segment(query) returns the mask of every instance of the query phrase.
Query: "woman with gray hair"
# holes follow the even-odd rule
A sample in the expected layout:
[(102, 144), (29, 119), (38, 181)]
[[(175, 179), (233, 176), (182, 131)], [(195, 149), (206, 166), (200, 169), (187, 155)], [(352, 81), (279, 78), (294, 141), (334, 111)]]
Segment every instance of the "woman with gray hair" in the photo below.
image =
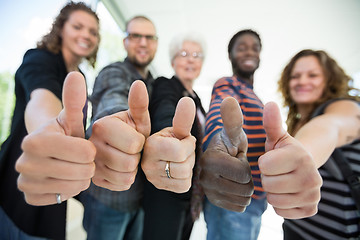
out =
[[(203, 108), (199, 97), (193, 89), (194, 82), (200, 74), (203, 63), (205, 46), (201, 37), (195, 34), (186, 34), (174, 37), (170, 45), (170, 58), (175, 74), (171, 79), (161, 77), (155, 80), (149, 108), (151, 119), (152, 133), (158, 132), (164, 128), (172, 126), (172, 121), (178, 101), (185, 96), (192, 98), (196, 106), (196, 116), (191, 131), (191, 135), (196, 137), (195, 164), (193, 171), (192, 186), (188, 192), (180, 194), (158, 189), (149, 182), (145, 180), (144, 203), (144, 208), (145, 214), (143, 239), (189, 239), (194, 222), (201, 210), (202, 194), (197, 180), (198, 176), (195, 172), (197, 168), (197, 162), (200, 158), (201, 150), (201, 146), (205, 123), (205, 112)], [(171, 178), (170, 173), (167, 177)]]

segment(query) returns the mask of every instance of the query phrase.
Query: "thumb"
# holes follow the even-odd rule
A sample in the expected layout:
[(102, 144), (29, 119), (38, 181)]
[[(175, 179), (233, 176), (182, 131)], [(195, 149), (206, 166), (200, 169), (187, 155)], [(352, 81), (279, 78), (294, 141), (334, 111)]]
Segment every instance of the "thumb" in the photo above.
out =
[(59, 115), (57, 119), (58, 122), (64, 130), (66, 135), (77, 137), (84, 137), (83, 114), (83, 109), (86, 101), (87, 95), (86, 85), (85, 80), (82, 74), (78, 72), (70, 72), (67, 76), (64, 82), (62, 96), (63, 108)]
[(223, 123), (223, 129), (224, 133), (223, 137), (223, 141), (227, 149), (231, 156), (237, 156), (241, 152), (247, 152), (247, 139), (242, 127), (243, 123), (243, 116), (238, 102), (235, 98), (231, 97), (227, 97), (222, 101), (220, 109), (222, 119)]
[(173, 131), (176, 137), (177, 138), (181, 140), (182, 139), (190, 135), (191, 129), (194, 121), (195, 115), (195, 109), (196, 109), (194, 101), (190, 98), (188, 97), (184, 97), (179, 100), (179, 101), (176, 108), (175, 114), (173, 120)]
[(266, 151), (273, 149), (278, 142), (288, 134), (282, 126), (282, 121), (281, 117), (280, 110), (276, 103), (272, 102), (268, 102), (264, 107), (263, 116), (263, 124), (266, 134), (267, 138), (266, 143)]
[(135, 80), (131, 86), (129, 92), (128, 100), (129, 110), (130, 115), (136, 126), (136, 130), (142, 134), (147, 138), (150, 134), (151, 126), (150, 122), (150, 118), (148, 110), (149, 99), (147, 90), (146, 86), (143, 81), (139, 80)]

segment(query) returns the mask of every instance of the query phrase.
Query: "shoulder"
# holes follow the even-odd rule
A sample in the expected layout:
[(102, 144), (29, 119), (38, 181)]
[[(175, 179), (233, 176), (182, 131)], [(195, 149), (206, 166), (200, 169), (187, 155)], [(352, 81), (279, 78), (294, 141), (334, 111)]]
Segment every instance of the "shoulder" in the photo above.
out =
[(126, 71), (126, 67), (124, 63), (125, 62), (117, 61), (119, 62), (115, 62), (108, 65), (104, 67), (103, 68), (100, 72), (99, 75), (102, 74), (110, 72), (122, 72)]
[(93, 86), (103, 85), (107, 85), (105, 86), (112, 85), (118, 85), (118, 84), (122, 85), (127, 84), (125, 85), (130, 85), (133, 80), (132, 81), (132, 76), (129, 72), (125, 66), (123, 62), (115, 62), (113, 63), (108, 65), (103, 68), (99, 73), (95, 80), (95, 85)]
[(55, 54), (45, 49), (29, 49), (24, 55), (24, 59), (23, 63), (36, 62), (38, 63), (42, 62), (43, 63), (47, 63), (55, 61), (59, 58), (59, 54)]
[(165, 77), (159, 77), (154, 80), (153, 85), (159, 87), (157, 86), (171, 85), (172, 79), (169, 79)]
[(223, 77), (219, 79), (215, 82), (214, 87), (227, 86), (232, 86), (234, 81), (233, 81), (232, 77)]
[(356, 113), (356, 112), (360, 113), (360, 103), (354, 100), (350, 99), (336, 99), (338, 100), (333, 100), (326, 105), (324, 111), (324, 113), (328, 114), (329, 113), (337, 113), (341, 114), (349, 112)]

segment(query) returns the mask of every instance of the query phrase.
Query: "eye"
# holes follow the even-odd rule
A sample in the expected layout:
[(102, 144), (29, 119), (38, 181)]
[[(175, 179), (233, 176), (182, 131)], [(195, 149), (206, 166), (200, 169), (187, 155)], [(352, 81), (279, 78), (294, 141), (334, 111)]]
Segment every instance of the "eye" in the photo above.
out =
[(77, 30), (80, 30), (82, 26), (80, 25), (73, 25), (73, 28)]
[(243, 52), (247, 50), (247, 47), (242, 45), (241, 45), (237, 47), (236, 50), (238, 52)]
[(253, 51), (256, 52), (260, 52), (261, 49), (259, 45), (256, 45), (253, 47)]
[(98, 35), (98, 32), (95, 30), (90, 30), (90, 34), (94, 36), (95, 37), (99, 36)]

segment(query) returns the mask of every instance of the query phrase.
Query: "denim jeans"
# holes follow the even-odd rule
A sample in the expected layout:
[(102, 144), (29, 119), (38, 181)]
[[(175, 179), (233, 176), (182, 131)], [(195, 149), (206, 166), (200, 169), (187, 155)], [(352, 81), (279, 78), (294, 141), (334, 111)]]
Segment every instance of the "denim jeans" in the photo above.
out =
[(45, 240), (46, 238), (37, 237), (31, 236), (25, 233), (16, 226), (3, 210), (1, 206), (0, 209), (0, 239), (3, 240)]
[(259, 234), (261, 225), (261, 217), (263, 213), (267, 207), (267, 203), (266, 198), (258, 200), (256, 199), (252, 199), (251, 203), (246, 209), (243, 213), (231, 211), (218, 207), (212, 204), (205, 198), (204, 211), (204, 215), (207, 226), (207, 240), (224, 240), (222, 239), (231, 240), (256, 240)]
[(115, 240), (141, 240), (142, 238), (144, 216), (144, 212), (141, 208), (137, 210), (128, 212), (122, 212), (114, 209), (103, 204), (88, 194), (86, 193), (81, 196), (81, 201), (84, 206), (84, 211), (83, 226), (87, 233), (87, 240), (106, 240), (110, 239)]

